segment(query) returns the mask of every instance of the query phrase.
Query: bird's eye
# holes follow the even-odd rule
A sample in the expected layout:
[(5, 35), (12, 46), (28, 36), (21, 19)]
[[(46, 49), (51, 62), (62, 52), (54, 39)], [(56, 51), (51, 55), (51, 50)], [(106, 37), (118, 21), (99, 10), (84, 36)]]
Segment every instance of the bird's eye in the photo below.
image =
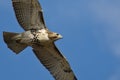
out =
[(60, 35), (58, 33), (55, 35)]

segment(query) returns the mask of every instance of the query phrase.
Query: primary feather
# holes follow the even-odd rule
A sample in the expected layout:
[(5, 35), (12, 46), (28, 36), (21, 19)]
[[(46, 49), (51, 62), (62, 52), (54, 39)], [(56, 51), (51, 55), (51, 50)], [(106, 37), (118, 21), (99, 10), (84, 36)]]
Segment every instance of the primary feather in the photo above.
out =
[(52, 43), (49, 43), (49, 47), (48, 45), (44, 45), (43, 47), (38, 45), (36, 45), (33, 47), (33, 51), (42, 64), (47, 68), (56, 80), (77, 80), (68, 62), (65, 58), (59, 51), (56, 47), (54, 43), (50, 42)]
[(39, 0), (12, 0), (13, 6), (15, 13), (16, 16), (19, 23), (24, 30), (37, 29), (41, 29), (45, 28), (45, 22), (44, 22), (42, 9), (38, 1)]

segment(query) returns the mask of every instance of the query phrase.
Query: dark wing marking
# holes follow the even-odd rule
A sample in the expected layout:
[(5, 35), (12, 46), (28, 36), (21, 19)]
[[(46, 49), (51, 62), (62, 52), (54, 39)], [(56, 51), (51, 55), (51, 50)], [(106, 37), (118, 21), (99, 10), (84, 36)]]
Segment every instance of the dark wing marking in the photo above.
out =
[(24, 30), (35, 29), (40, 29), (47, 28), (45, 26), (45, 22), (44, 22), (42, 9), (38, 1), (39, 0), (12, 0), (13, 5), (16, 16), (19, 23), (23, 28)]
[(77, 80), (77, 79), (74, 74), (72, 70), (71, 69), (69, 64), (63, 56), (59, 51), (54, 44), (52, 44), (48, 47), (36, 46), (33, 48), (33, 51), (42, 64), (48, 69), (55, 79), (56, 80)]

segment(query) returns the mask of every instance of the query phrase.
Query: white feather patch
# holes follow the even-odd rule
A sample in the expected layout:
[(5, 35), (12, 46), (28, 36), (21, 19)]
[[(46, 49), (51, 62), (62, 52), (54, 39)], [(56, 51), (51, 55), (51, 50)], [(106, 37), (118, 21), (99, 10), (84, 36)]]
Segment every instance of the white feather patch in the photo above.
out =
[(50, 40), (48, 37), (48, 34), (46, 30), (44, 29), (38, 30), (38, 33), (36, 35), (38, 40), (41, 42), (44, 41), (42, 42)]

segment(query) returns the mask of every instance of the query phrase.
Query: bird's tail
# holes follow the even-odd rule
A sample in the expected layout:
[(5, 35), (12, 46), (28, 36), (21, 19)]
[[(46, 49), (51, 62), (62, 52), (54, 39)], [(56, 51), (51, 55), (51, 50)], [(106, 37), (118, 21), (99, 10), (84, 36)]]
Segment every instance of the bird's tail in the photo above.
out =
[(27, 45), (23, 44), (21, 44), (16, 41), (18, 37), (20, 34), (18, 33), (7, 32), (3, 32), (3, 36), (4, 40), (8, 47), (9, 48), (14, 52), (17, 54), (19, 53), (27, 47)]

